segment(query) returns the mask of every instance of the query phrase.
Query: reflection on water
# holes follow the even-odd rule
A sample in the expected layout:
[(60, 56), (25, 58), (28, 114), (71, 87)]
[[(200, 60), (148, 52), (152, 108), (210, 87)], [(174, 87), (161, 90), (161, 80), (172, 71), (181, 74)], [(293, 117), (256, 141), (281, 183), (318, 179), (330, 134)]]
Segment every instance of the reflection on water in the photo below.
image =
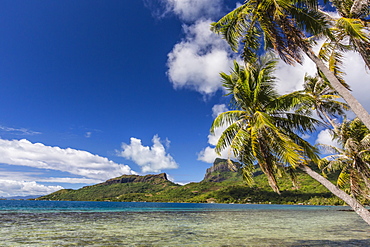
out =
[(220, 211), (153, 211), (141, 212), (137, 211), (97, 212), (8, 212), (0, 211), (0, 240), (1, 246), (139, 246), (370, 246), (370, 227), (352, 212), (347, 212), (335, 210), (262, 210), (254, 209), (252, 210)]

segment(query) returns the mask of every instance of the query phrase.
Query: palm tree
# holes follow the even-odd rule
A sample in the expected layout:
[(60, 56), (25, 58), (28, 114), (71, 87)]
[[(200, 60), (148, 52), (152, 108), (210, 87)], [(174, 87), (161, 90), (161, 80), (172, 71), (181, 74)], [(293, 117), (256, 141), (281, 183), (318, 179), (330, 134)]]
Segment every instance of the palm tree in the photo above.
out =
[[(289, 64), (302, 61), (302, 52), (306, 54), (316, 65), (333, 87), (349, 105), (354, 113), (361, 119), (368, 128), (370, 128), (370, 115), (350, 92), (341, 82), (333, 71), (325, 65), (324, 61), (317, 56), (311, 49), (312, 44), (306, 39), (310, 35), (314, 36), (323, 35), (333, 36), (332, 32), (329, 28), (331, 23), (323, 13), (318, 10), (318, 0), (246, 0), (244, 4), (229, 13), (223, 17), (217, 22), (213, 23), (211, 29), (215, 32), (221, 34), (234, 51), (238, 51), (240, 40), (243, 44), (243, 49), (242, 56), (247, 61), (253, 61), (262, 48), (266, 50), (272, 49), (276, 51), (282, 60)], [(369, 41), (363, 38), (364, 49), (369, 52)], [(354, 11), (364, 11), (364, 5), (359, 4), (363, 6)], [(355, 7), (354, 5), (362, 1), (354, 1), (351, 6)], [(341, 27), (346, 29), (346, 24)], [(344, 0), (347, 2), (351, 0)]]
[(340, 97), (336, 91), (332, 89), (328, 81), (319, 74), (314, 77), (306, 75), (304, 79), (303, 90), (293, 92), (289, 95), (297, 100), (301, 101), (300, 102), (296, 111), (303, 114), (311, 115), (314, 110), (319, 118), (330, 127), (330, 125), (334, 128), (334, 132), (337, 132), (338, 127), (333, 118), (341, 117), (345, 117), (345, 110), (350, 110), (347, 104), (338, 100)]
[(362, 1), (344, 0), (331, 0), (332, 4), (336, 9), (340, 16), (338, 17), (334, 17), (325, 12), (321, 12), (326, 15), (327, 19), (330, 23), (330, 27), (327, 33), (327, 38), (322, 46), (319, 57), (328, 62), (329, 67), (340, 80), (342, 72), (340, 66), (344, 51), (352, 50), (358, 52), (362, 57), (368, 69), (370, 69), (370, 48), (369, 44), (370, 40), (369, 26), (367, 26), (370, 21), (365, 19), (370, 15), (369, 1)]
[(335, 146), (321, 145), (335, 154), (323, 158), (319, 164), (319, 168), (325, 173), (340, 171), (337, 181), (337, 185), (342, 188), (348, 185), (351, 195), (355, 197), (362, 197), (370, 199), (370, 132), (357, 117), (352, 121), (347, 121), (343, 122), (335, 136), (342, 146), (342, 148), (334, 147)]
[(294, 131), (304, 132), (313, 130), (318, 121), (309, 117), (303, 115), (287, 112), (292, 98), (279, 97), (274, 88), (274, 84), (275, 78), (271, 75), (275, 67), (276, 61), (264, 57), (255, 64), (247, 64), (247, 68), (245, 69), (235, 62), (233, 71), (231, 75), (221, 73), (224, 86), (232, 97), (232, 106), (236, 109), (221, 114), (216, 118), (212, 126), (211, 130), (214, 134), (215, 128), (220, 127), (226, 124), (231, 124), (223, 133), (218, 142), (215, 150), (218, 152), (230, 145), (235, 157), (239, 158), (245, 164), (244, 171), (244, 175), (248, 182), (252, 180), (252, 173), (246, 171), (253, 167), (257, 161), (262, 171), (267, 175), (269, 183), (275, 192), (279, 193), (279, 189), (276, 181), (276, 174), (282, 172), (286, 167), (298, 165), (304, 159), (304, 154), (308, 154), (312, 159), (317, 159), (316, 152), (314, 148), (307, 142), (298, 136)]
[(252, 63), (247, 63), (245, 68), (235, 62), (233, 72), (229, 75), (221, 72), (223, 84), (231, 98), (231, 110), (220, 114), (214, 121), (211, 128), (211, 133), (215, 133), (215, 129), (226, 125), (228, 126), (219, 139), (215, 149), (218, 154), (226, 148), (230, 147), (234, 155), (243, 165), (242, 169), (244, 177), (248, 183), (253, 183), (253, 168), (257, 163), (263, 172), (267, 175), (268, 181), (273, 190), (279, 193), (279, 188), (275, 177), (288, 169), (299, 168), (321, 183), (334, 194), (343, 200), (357, 212), (366, 222), (370, 225), (370, 212), (363, 207), (356, 199), (347, 194), (318, 173), (309, 168), (307, 160), (318, 161), (317, 150), (306, 141), (301, 138), (299, 134), (314, 131), (319, 121), (291, 110), (298, 104), (291, 95), (279, 97), (274, 88), (275, 77), (272, 75), (276, 61), (262, 58)]

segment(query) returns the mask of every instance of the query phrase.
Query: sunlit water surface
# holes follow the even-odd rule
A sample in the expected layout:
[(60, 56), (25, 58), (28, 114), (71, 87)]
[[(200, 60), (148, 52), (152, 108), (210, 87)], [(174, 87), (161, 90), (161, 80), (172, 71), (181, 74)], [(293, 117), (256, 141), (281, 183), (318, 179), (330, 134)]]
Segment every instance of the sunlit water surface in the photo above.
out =
[(0, 246), (370, 246), (370, 227), (355, 214), (344, 207), (264, 205), (191, 204), (181, 203), (124, 203), (102, 202), (58, 202), (36, 201), (0, 201)]

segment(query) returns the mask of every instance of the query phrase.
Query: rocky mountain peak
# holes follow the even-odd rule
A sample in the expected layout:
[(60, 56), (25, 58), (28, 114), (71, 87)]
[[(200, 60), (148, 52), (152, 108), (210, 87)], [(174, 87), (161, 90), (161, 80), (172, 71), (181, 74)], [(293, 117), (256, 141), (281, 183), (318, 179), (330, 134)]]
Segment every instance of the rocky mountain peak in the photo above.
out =
[(203, 181), (212, 182), (219, 182), (223, 181), (227, 179), (227, 177), (221, 175), (222, 173), (231, 172), (237, 172), (240, 167), (240, 164), (236, 162), (224, 159), (218, 158), (216, 158), (212, 166), (206, 170), (206, 173), (204, 178)]

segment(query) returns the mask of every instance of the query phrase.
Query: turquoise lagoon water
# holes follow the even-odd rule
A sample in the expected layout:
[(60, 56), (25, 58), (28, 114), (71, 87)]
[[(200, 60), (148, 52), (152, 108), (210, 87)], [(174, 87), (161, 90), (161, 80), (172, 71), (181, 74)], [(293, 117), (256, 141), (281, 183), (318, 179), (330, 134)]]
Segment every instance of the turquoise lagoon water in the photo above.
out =
[(237, 204), (193, 204), (187, 203), (91, 202), (37, 201), (6, 201), (0, 201), (0, 246), (370, 246), (370, 227), (346, 207), (312, 206)]

